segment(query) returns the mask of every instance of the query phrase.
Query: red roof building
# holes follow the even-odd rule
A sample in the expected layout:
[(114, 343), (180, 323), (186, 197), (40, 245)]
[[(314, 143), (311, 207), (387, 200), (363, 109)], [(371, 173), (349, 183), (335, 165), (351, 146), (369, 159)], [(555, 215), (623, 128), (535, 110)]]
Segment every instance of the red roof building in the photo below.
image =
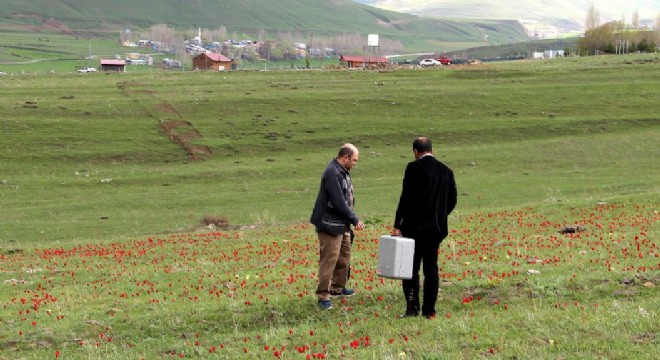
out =
[(100, 62), (100, 71), (105, 72), (115, 71), (116, 72), (125, 72), (126, 62), (125, 60), (109, 59), (101, 59)]
[(193, 65), (193, 70), (212, 70), (219, 71), (234, 70), (236, 65), (234, 60), (228, 58), (221, 54), (211, 53), (202, 53), (192, 59)]
[(370, 67), (388, 63), (388, 58), (379, 56), (377, 57), (369, 57), (346, 55), (340, 56), (340, 64), (350, 68)]

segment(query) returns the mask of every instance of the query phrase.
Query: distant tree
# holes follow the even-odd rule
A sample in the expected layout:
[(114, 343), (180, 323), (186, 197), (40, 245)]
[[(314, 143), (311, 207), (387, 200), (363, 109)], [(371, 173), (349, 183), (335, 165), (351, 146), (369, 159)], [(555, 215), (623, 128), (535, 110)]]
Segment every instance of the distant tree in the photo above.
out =
[(358, 33), (343, 33), (338, 35), (334, 38), (332, 46), (339, 51), (343, 53), (361, 53), (367, 43), (367, 38)]
[(393, 53), (400, 52), (404, 49), (403, 45), (401, 42), (395, 41), (385, 38), (381, 38), (380, 40), (381, 44), (381, 48), (383, 52), (389, 53)]
[(149, 37), (151, 41), (159, 42), (167, 44), (171, 44), (175, 38), (176, 34), (174, 30), (165, 24), (158, 24), (149, 28)]
[(243, 54), (243, 48), (236, 47), (232, 46), (223, 49), (222, 54), (231, 59), (237, 59), (242, 58)]
[(617, 30), (622, 28), (622, 24), (619, 22), (613, 21), (586, 31), (584, 37), (580, 38), (578, 42), (578, 47), (580, 51), (589, 54), (595, 54), (599, 52), (603, 52), (612, 53), (616, 52), (616, 45), (615, 47), (616, 40), (615, 35)]
[(260, 57), (263, 59), (271, 60), (271, 54), (274, 43), (271, 39), (266, 41), (262, 42), (258, 48), (258, 52)]
[(618, 54), (622, 54), (627, 53), (629, 49), (628, 47), (630, 40), (630, 36), (631, 32), (629, 28), (625, 26), (625, 22), (623, 19), (619, 22), (614, 22), (610, 23), (612, 27), (611, 32), (613, 37), (614, 47), (614, 53)]
[(286, 53), (286, 49), (278, 44), (276, 43), (275, 43), (271, 50), (270, 56), (270, 60), (280, 60), (285, 59), (287, 55)]
[(276, 56), (277, 59), (286, 60), (292, 60), (296, 59), (296, 49), (292, 43), (288, 43), (278, 42), (273, 52)]
[(292, 43), (287, 43), (279, 41), (272, 40), (268, 40), (262, 43), (261, 43), (257, 50), (258, 53), (261, 58), (269, 60), (296, 60), (296, 50)]
[(651, 53), (655, 52), (656, 46), (654, 42), (653, 41), (649, 41), (645, 38), (643, 38), (637, 45), (636, 47), (639, 52), (647, 53)]
[(633, 28), (638, 29), (640, 25), (639, 18), (639, 13), (637, 9), (635, 9), (632, 15), (632, 17), (631, 24)]
[(612, 40), (601, 45), (600, 49), (599, 50), (605, 53), (609, 54), (613, 54), (617, 51), (616, 50), (614, 43), (613, 44)]
[(169, 45), (171, 51), (176, 54), (177, 59), (183, 62), (186, 62), (190, 60), (190, 58), (185, 51), (184, 40), (183, 36), (181, 34), (177, 34), (172, 40), (172, 41)]
[(261, 43), (262, 42), (267, 38), (267, 34), (265, 30), (264, 29), (260, 29), (258, 32), (257, 40)]
[(600, 22), (600, 15), (594, 4), (592, 3), (587, 13), (587, 15), (585, 19), (585, 32), (594, 29), (598, 27)]
[(133, 40), (133, 36), (132, 32), (128, 29), (127, 29), (120, 31), (119, 37), (120, 39), (120, 43), (124, 43), (126, 41), (131, 41)]
[(653, 31), (634, 29), (625, 26), (624, 22), (614, 21), (602, 25), (586, 32), (584, 36), (578, 40), (578, 48), (580, 52), (588, 55), (605, 52), (610, 53), (622, 54), (639, 51), (642, 52), (656, 52), (656, 45), (660, 40), (660, 35), (657, 31)]
[(256, 47), (252, 46), (251, 47), (247, 47), (245, 50), (245, 54), (246, 52), (250, 58), (250, 59), (254, 60), (258, 60), (259, 58), (259, 54)]
[(277, 34), (277, 39), (270, 42), (269, 47), (269, 60), (292, 60), (296, 58), (296, 49), (294, 45), (295, 42), (299, 42), (302, 37), (292, 33), (288, 32), (282, 32)]
[(211, 31), (204, 29), (203, 36), (209, 43), (216, 42), (222, 42), (227, 39), (227, 34), (228, 34), (227, 30), (225, 26), (221, 25), (220, 27), (216, 29)]

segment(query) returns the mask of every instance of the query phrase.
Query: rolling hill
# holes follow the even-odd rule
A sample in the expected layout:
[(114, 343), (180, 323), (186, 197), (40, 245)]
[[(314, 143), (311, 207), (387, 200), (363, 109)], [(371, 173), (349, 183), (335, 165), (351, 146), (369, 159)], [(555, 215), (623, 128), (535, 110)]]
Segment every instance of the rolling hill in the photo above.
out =
[(545, 28), (557, 32), (582, 31), (585, 18), (590, 6), (594, 4), (600, 15), (602, 22), (623, 19), (630, 24), (633, 12), (638, 11), (640, 23), (651, 27), (660, 11), (660, 4), (655, 0), (619, 0), (595, 2), (591, 0), (539, 0), (525, 1), (499, 0), (355, 0), (362, 3), (385, 9), (412, 14), (421, 14), (446, 18), (499, 19), (518, 19), (525, 23), (530, 30), (537, 28)]
[(0, 0), (0, 31), (52, 32), (87, 35), (115, 34), (125, 28), (143, 28), (162, 23), (178, 29), (194, 29), (198, 27), (216, 29), (223, 26), (231, 33), (246, 34), (289, 32), (311, 35), (326, 35), (342, 33), (379, 34), (383, 38), (402, 43), (407, 50), (427, 50), (464, 48), (492, 43), (502, 44), (519, 42), (526, 40), (525, 30), (517, 21), (505, 20), (465, 20), (435, 19), (385, 10), (348, 0), (281, 0), (276, 2), (269, 0), (219, 1), (210, 0), (162, 0), (157, 3), (140, 1), (118, 0), (112, 2), (97, 0), (34, 0), (27, 2), (18, 2), (11, 0)]

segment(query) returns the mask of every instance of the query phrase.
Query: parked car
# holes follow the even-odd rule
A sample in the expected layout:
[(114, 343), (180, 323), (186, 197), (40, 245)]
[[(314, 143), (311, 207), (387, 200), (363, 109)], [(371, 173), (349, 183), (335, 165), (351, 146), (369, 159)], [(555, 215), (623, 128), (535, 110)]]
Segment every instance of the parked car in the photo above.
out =
[(451, 65), (451, 60), (445, 56), (443, 56), (439, 58), (434, 59), (438, 61), (443, 65)]
[(421, 61), (420, 59), (419, 65), (424, 66), (437, 66), (442, 64), (438, 61), (434, 59), (422, 59)]
[(96, 72), (97, 70), (96, 68), (92, 67), (85, 67), (78, 70), (79, 73), (87, 73)]

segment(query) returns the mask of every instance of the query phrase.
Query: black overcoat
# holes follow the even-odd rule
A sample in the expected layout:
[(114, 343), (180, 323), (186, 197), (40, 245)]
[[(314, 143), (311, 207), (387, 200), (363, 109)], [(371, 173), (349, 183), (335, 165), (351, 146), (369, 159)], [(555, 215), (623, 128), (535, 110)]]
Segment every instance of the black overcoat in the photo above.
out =
[(394, 227), (401, 230), (403, 236), (414, 238), (418, 235), (426, 235), (423, 237), (434, 237), (441, 241), (448, 235), (447, 217), (455, 208), (457, 201), (457, 191), (453, 173), (450, 168), (429, 154), (409, 163), (406, 167), (400, 199), (396, 214)]

